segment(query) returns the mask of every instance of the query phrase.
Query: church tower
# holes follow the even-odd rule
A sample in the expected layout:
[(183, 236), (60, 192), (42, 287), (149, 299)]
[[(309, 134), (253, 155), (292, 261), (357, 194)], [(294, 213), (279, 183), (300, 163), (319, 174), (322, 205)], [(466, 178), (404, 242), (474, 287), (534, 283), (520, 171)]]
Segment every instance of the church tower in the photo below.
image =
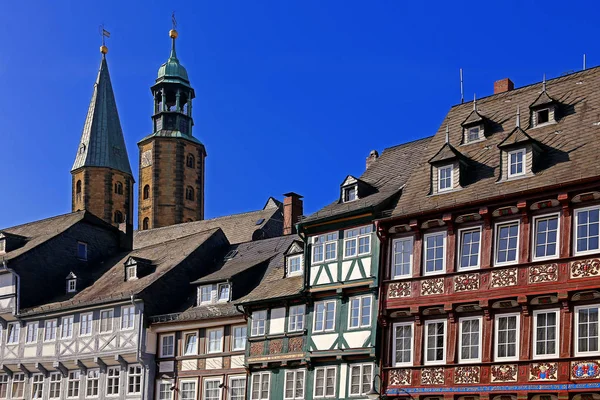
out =
[(138, 230), (145, 230), (186, 222), (204, 219), (204, 184), (206, 151), (204, 145), (192, 135), (193, 120), (192, 115), (192, 101), (196, 95), (190, 84), (187, 72), (177, 58), (175, 46), (178, 33), (173, 28), (169, 33), (171, 40), (171, 50), (169, 59), (159, 68), (157, 79), (151, 89), (153, 97), (153, 132), (138, 142), (140, 156), (139, 165)]
[(116, 226), (124, 222), (132, 223), (133, 211), (133, 187), (134, 183), (118, 113), (106, 59), (107, 47), (103, 44), (100, 49), (102, 54), (101, 62), (75, 160), (71, 170), (72, 178), (72, 211), (87, 210), (107, 222)]

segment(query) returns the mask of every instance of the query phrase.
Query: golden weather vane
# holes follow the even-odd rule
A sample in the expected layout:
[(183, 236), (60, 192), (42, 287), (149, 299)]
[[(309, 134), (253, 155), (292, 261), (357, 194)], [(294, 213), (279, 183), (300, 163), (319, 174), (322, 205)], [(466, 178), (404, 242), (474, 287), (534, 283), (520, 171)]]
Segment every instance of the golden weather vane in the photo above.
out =
[(99, 34), (101, 35), (102, 41), (102, 46), (101, 44), (100, 50), (102, 54), (106, 54), (108, 51), (108, 49), (105, 44), (105, 38), (109, 38), (111, 33), (104, 28), (104, 24), (101, 24), (99, 27)]

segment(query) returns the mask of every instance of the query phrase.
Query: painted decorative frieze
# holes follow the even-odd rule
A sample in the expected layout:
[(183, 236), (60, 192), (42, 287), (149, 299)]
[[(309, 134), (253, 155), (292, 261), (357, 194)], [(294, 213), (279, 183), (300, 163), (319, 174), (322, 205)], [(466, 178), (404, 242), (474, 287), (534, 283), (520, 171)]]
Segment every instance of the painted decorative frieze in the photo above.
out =
[(250, 348), (250, 356), (254, 356), (261, 355), (263, 354), (264, 346), (264, 342), (260, 341), (262, 342), (255, 342), (251, 343)]
[(388, 298), (394, 298), (411, 297), (411, 282), (399, 282), (397, 283), (393, 283), (389, 284), (388, 289)]
[(553, 263), (551, 264), (538, 265), (529, 267), (529, 283), (531, 284), (547, 282), (553, 282), (558, 280), (558, 264)]
[(571, 278), (580, 278), (591, 277), (600, 275), (600, 259), (589, 259), (587, 260), (581, 260), (575, 261), (571, 263), (570, 272)]
[(492, 288), (497, 288), (502, 287), (513, 286), (517, 285), (517, 268), (508, 268), (510, 269), (492, 270), (491, 273), (491, 282), (490, 284)]
[(444, 367), (437, 367), (435, 368), (423, 368), (421, 371), (421, 385), (443, 385), (445, 381), (444, 372)]
[(462, 275), (454, 277), (454, 291), (457, 292), (478, 290), (480, 285), (479, 274), (475, 273), (470, 274)]
[(531, 364), (530, 368), (530, 372), (529, 381), (557, 381), (558, 362), (542, 362), (540, 363), (535, 363)]
[(455, 367), (454, 382), (456, 384), (476, 384), (480, 383), (480, 367), (476, 366), (467, 366), (463, 367)]
[(503, 365), (493, 365), (491, 368), (491, 383), (500, 382), (517, 382), (517, 376), (518, 368), (516, 364), (505, 364)]
[(575, 361), (571, 363), (571, 379), (600, 379), (600, 362), (597, 360), (587, 360), (585, 361)]
[(294, 337), (289, 339), (288, 344), (288, 352), (291, 353), (302, 352), (303, 348), (303, 338), (301, 337)]
[(444, 293), (444, 278), (435, 278), (433, 279), (429, 279), (421, 281), (421, 296), (430, 295), (438, 295)]
[(389, 386), (394, 386), (411, 385), (411, 369), (394, 369), (389, 372)]
[(270, 341), (269, 346), (269, 354), (281, 354), (283, 349), (283, 339), (275, 339)]

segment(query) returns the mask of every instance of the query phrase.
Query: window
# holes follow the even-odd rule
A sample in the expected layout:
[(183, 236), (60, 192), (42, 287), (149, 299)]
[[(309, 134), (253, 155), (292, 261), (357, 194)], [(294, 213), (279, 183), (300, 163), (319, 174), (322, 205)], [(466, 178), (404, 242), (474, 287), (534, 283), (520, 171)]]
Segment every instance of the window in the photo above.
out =
[(514, 151), (508, 152), (508, 161), (509, 159), (508, 168), (508, 178), (523, 175), (525, 174), (525, 149), (520, 149)]
[(148, 230), (149, 228), (149, 218), (147, 217), (143, 219), (142, 230)]
[(186, 189), (185, 196), (186, 200), (194, 201), (194, 189), (190, 186), (189, 185)]
[(549, 109), (545, 109), (537, 111), (536, 112), (536, 126), (539, 125), (550, 122), (549, 121)]
[(413, 359), (413, 322), (401, 323), (394, 324), (393, 331), (393, 366), (408, 366), (412, 365)]
[(371, 308), (372, 298), (371, 294), (366, 296), (361, 296), (350, 298), (350, 305), (349, 328), (356, 328), (371, 327)]
[(312, 238), (312, 257), (313, 263), (320, 263), (318, 262), (333, 260), (337, 258), (337, 248), (338, 232), (332, 232), (324, 235), (316, 236)]
[(343, 188), (343, 202), (348, 202), (356, 200), (356, 186), (353, 186), (349, 187)]
[(0, 375), (0, 398), (5, 399), (8, 397), (9, 380), (9, 376), (7, 374), (4, 374)]
[(360, 364), (358, 365), (350, 365), (350, 385), (349, 392), (350, 396), (363, 396), (370, 391), (373, 379), (373, 364)]
[(252, 375), (251, 392), (251, 400), (269, 400), (270, 382), (270, 372), (264, 372), (262, 373), (256, 373)]
[(81, 259), (82, 260), (87, 260), (87, 244), (82, 242), (78, 242), (77, 245), (77, 258)]
[(121, 328), (122, 330), (131, 329), (134, 327), (135, 313), (135, 307), (133, 306), (124, 306), (121, 310)]
[(72, 316), (69, 316), (61, 318), (61, 338), (64, 339), (68, 338), (72, 338), (73, 334), (73, 327), (74, 317)]
[(467, 270), (479, 268), (480, 258), (481, 232), (481, 227), (473, 228), (459, 230), (460, 243), (459, 252), (459, 270)]
[(14, 323), (9, 323), (7, 327), (7, 344), (16, 344), (19, 342), (20, 332), (20, 325), (19, 321)]
[(436, 320), (434, 321), (427, 321), (425, 324), (425, 341), (426, 339), (425, 348), (425, 364), (443, 364), (445, 361), (446, 329), (446, 320)]
[(599, 305), (594, 305), (592, 306), (583, 306), (575, 307), (575, 322), (576, 326), (574, 330), (575, 332), (575, 356), (598, 354), (599, 352), (599, 341), (598, 337), (599, 327)]
[(44, 338), (44, 342), (53, 341), (56, 339), (57, 331), (57, 320), (47, 320), (49, 321), (45, 321)]
[(157, 390), (158, 396), (158, 400), (172, 400), (173, 398), (173, 390), (170, 389), (173, 387), (173, 382), (169, 380), (163, 380), (159, 381)]
[(323, 367), (319, 368), (315, 368), (315, 372), (314, 374), (315, 378), (314, 389), (314, 398), (335, 397), (336, 373), (336, 367)]
[(126, 281), (137, 279), (137, 266), (135, 265), (130, 265), (132, 266), (127, 266), (125, 271), (126, 273)]
[(111, 367), (107, 369), (107, 381), (106, 392), (108, 396), (117, 396), (119, 393), (119, 384), (120, 374), (119, 367)]
[(247, 333), (247, 327), (244, 325), (240, 326), (237, 326), (233, 327), (233, 334), (234, 338), (233, 339), (232, 350), (235, 351), (241, 350), (245, 350)]
[(71, 398), (75, 397), (79, 397), (80, 385), (80, 371), (76, 370), (74, 371), (70, 371), (68, 376), (67, 387), (67, 397)]
[(218, 387), (222, 384), (220, 379), (206, 379), (204, 382), (204, 395), (202, 398), (205, 400), (220, 400), (221, 389)]
[(103, 310), (101, 311), (100, 312), (100, 333), (107, 332), (112, 332), (113, 330), (113, 323), (114, 311), (112, 310)]
[(534, 358), (554, 357), (558, 357), (559, 314), (558, 310), (541, 310), (533, 312), (534, 322), (534, 347), (533, 345)]
[(76, 286), (76, 279), (71, 279), (67, 280), (67, 291), (68, 293), (72, 293), (77, 291)]
[(463, 318), (459, 320), (459, 362), (472, 362), (481, 360), (481, 351), (482, 341), (481, 326), (482, 328), (481, 318), (477, 317), (473, 318)]
[(76, 194), (79, 195), (81, 194), (82, 187), (82, 183), (81, 180), (78, 180), (76, 184)]
[(450, 190), (453, 188), (453, 166), (448, 164), (447, 166), (439, 167), (437, 171), (438, 171), (438, 191), (440, 192)]
[(553, 258), (558, 256), (558, 240), (559, 214), (548, 216), (534, 217), (533, 258), (535, 260), (540, 260)]
[(50, 381), (49, 398), (60, 398), (61, 396), (61, 389), (62, 377), (60, 372), (54, 372), (50, 374)]
[(287, 258), (288, 274), (288, 276), (301, 275), (303, 270), (302, 263), (302, 255), (294, 255), (296, 256), (291, 256)]
[(229, 301), (230, 295), (230, 284), (219, 284), (218, 287), (218, 301), (221, 302), (225, 302)]
[(196, 382), (194, 381), (180, 381), (180, 400), (195, 400), (196, 398)]
[(207, 353), (217, 353), (223, 351), (223, 331), (222, 327), (217, 329), (213, 329), (207, 330), (207, 335), (208, 339), (207, 346)]
[(12, 395), (11, 395), (13, 399), (18, 398), (24, 398), (25, 375), (24, 373), (14, 373), (12, 379)]
[(6, 239), (4, 238), (0, 238), (0, 254), (4, 254), (6, 251)]
[(190, 168), (195, 168), (195, 159), (193, 155), (192, 154), (188, 154), (186, 160), (186, 166)]
[(123, 194), (123, 184), (121, 182), (117, 182), (116, 184), (115, 182), (115, 193), (121, 195)]
[(184, 336), (184, 355), (196, 355), (197, 353), (197, 333), (193, 332), (194, 333), (185, 333)]
[(504, 315), (495, 315), (495, 327), (496, 333), (495, 360), (518, 360), (519, 338), (519, 314), (506, 314)]
[(344, 231), (344, 258), (356, 256), (358, 250), (358, 255), (369, 254), (370, 250), (372, 226), (367, 226)]
[(80, 317), (80, 321), (79, 323), (80, 327), (80, 331), (79, 335), (82, 336), (86, 336), (90, 335), (92, 331), (93, 316), (92, 312), (87, 314), (81, 314)]
[(266, 309), (261, 311), (256, 311), (252, 313), (251, 322), (251, 336), (257, 336), (265, 334), (266, 314), (267, 314)]
[(44, 376), (41, 374), (36, 374), (38, 373), (31, 375), (31, 398), (34, 399), (41, 399), (43, 396)]
[(127, 394), (137, 394), (141, 393), (141, 389), (142, 367), (139, 365), (133, 365), (128, 367), (128, 389)]
[(518, 221), (507, 222), (496, 226), (496, 240), (495, 261), (495, 265), (505, 265), (517, 263), (518, 251), (519, 223)]
[(150, 187), (149, 185), (145, 185), (143, 189), (143, 199), (145, 200), (150, 198)]
[(392, 278), (395, 279), (403, 278), (412, 276), (413, 247), (413, 237), (408, 237), (406, 238), (393, 239), (393, 265)]
[(576, 211), (575, 225), (576, 223), (575, 236), (576, 245), (575, 254), (578, 255), (593, 253), (598, 251), (599, 247), (600, 231), (599, 233), (600, 223), (600, 208), (596, 207), (589, 207), (591, 208), (580, 209)]
[(212, 303), (212, 294), (213, 286), (211, 285), (207, 285), (205, 286), (201, 286), (199, 289), (199, 299), (198, 303), (199, 305), (208, 303)]
[(291, 332), (301, 331), (304, 329), (305, 305), (299, 305), (290, 307), (289, 312), (289, 322), (288, 331)]
[(315, 313), (314, 332), (319, 332), (330, 331), (334, 330), (335, 326), (335, 313), (336, 303), (334, 299), (329, 301), (324, 301), (315, 303)]
[(476, 126), (467, 129), (467, 143), (473, 142), (479, 140), (480, 138), (480, 126)]
[(289, 400), (299, 400), (304, 399), (305, 393), (305, 370), (290, 370), (285, 372), (284, 393), (284, 399)]
[(229, 400), (245, 400), (246, 396), (246, 376), (241, 376), (239, 377), (230, 377), (229, 386), (228, 391), (229, 389), (229, 397), (228, 395)]
[(124, 222), (124, 220), (123, 215), (121, 211), (117, 210), (114, 214), (114, 222), (116, 223), (120, 223)]
[(425, 271), (424, 275), (433, 275), (443, 273), (445, 272), (445, 262), (446, 232), (438, 232), (424, 235), (424, 257)]
[(161, 336), (161, 346), (160, 357), (172, 357), (175, 355), (174, 352), (174, 335), (170, 334), (172, 335), (167, 335)]

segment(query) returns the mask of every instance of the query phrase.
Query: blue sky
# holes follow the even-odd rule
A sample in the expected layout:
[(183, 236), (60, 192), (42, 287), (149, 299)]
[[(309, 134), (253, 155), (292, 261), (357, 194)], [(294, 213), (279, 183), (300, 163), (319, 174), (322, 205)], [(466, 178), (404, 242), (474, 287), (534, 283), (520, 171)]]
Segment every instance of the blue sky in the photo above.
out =
[(282, 194), (293, 190), (305, 196), (305, 213), (313, 212), (335, 199), (344, 176), (362, 174), (367, 153), (435, 133), (449, 108), (460, 101), (459, 68), (464, 68), (466, 99), (491, 95), (494, 81), (509, 76), (518, 87), (541, 80), (543, 72), (550, 78), (582, 68), (582, 54), (587, 53), (588, 67), (600, 64), (600, 34), (596, 19), (598, 7), (594, 2), (534, 1), (434, 2), (321, 0), (287, 1), (78, 1), (11, 1), (0, 4), (0, 82), (0, 152), (2, 183), (0, 187), (0, 228), (71, 211), (70, 174), (100, 60), (98, 26), (102, 22), (110, 32), (108, 61), (130, 159), (137, 180), (138, 140), (150, 133), (152, 104), (150, 89), (159, 66), (169, 57), (170, 12), (176, 11), (179, 34), (177, 54), (188, 71), (197, 96), (194, 104), (195, 134), (207, 147), (206, 218), (261, 208), (270, 195), (282, 199)]

